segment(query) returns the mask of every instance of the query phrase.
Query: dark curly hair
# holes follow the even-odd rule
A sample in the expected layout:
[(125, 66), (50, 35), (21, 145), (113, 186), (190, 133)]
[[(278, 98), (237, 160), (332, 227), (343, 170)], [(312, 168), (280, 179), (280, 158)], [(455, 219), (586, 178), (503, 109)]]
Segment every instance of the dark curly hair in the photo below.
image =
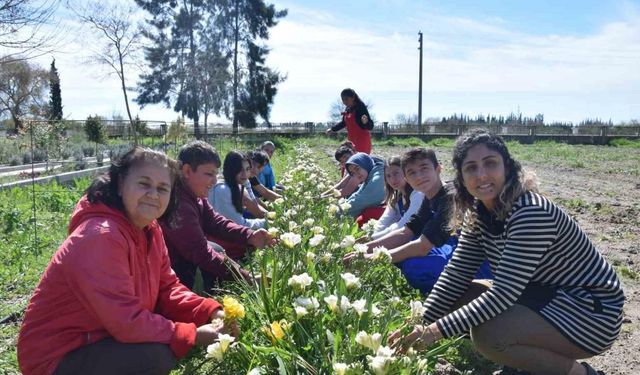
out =
[(124, 212), (124, 207), (122, 198), (119, 194), (119, 182), (127, 176), (131, 169), (147, 163), (154, 163), (168, 169), (171, 182), (171, 192), (168, 206), (161, 218), (167, 221), (171, 225), (175, 225), (176, 219), (176, 210), (179, 202), (178, 197), (179, 171), (177, 162), (170, 158), (164, 153), (141, 147), (135, 147), (120, 157), (112, 161), (108, 172), (95, 178), (85, 192), (90, 203), (102, 203), (110, 207)]
[(538, 191), (533, 175), (525, 174), (520, 163), (512, 158), (503, 139), (499, 136), (479, 127), (461, 135), (454, 143), (452, 164), (455, 170), (454, 185), (456, 189), (456, 216), (459, 221), (468, 213), (473, 214), (468, 217), (469, 224), (475, 224), (477, 205), (476, 199), (465, 189), (462, 173), (462, 165), (470, 149), (477, 145), (484, 145), (488, 148), (499, 153), (503, 160), (505, 168), (505, 183), (498, 197), (494, 210), (499, 220), (504, 220), (518, 197), (527, 191)]

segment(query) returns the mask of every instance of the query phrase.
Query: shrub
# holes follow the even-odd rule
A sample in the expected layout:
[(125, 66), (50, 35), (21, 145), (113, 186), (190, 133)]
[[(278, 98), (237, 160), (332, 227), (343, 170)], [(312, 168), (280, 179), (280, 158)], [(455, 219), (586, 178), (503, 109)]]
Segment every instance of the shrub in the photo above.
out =
[(127, 152), (131, 149), (131, 146), (124, 144), (118, 144), (116, 145), (112, 145), (109, 147), (108, 154), (110, 159), (113, 160), (119, 157)]
[(11, 156), (8, 162), (9, 165), (11, 166), (15, 166), (20, 165), (22, 161), (20, 157), (17, 155), (13, 155), (15, 156)]
[(94, 156), (95, 150), (96, 149), (92, 146), (87, 145), (83, 145), (81, 149), (82, 149), (82, 152), (85, 157), (89, 157)]
[(103, 166), (104, 154), (105, 153), (101, 150), (100, 149), (96, 155), (96, 162), (98, 166)]
[(60, 153), (60, 158), (64, 160), (68, 159), (73, 155), (72, 151), (68, 148), (63, 148)]
[(75, 170), (82, 170), (86, 169), (87, 165), (84, 154), (81, 152), (76, 152), (74, 155), (75, 166), (74, 167)]
[(29, 151), (22, 153), (22, 164), (30, 164), (32, 161), (32, 156), (30, 152)]
[(46, 160), (47, 158), (47, 154), (44, 150), (35, 148), (33, 151), (32, 157), (34, 162), (42, 162)]

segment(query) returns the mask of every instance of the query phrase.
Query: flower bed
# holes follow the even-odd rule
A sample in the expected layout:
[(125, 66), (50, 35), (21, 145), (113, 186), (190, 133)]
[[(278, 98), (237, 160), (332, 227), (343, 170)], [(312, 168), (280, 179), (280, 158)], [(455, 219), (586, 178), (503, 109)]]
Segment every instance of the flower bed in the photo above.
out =
[(328, 187), (329, 174), (320, 168), (306, 148), (300, 147), (289, 164), (297, 166), (288, 171), (280, 181), (287, 187), (284, 199), (270, 204), (269, 231), (280, 239), (273, 248), (258, 251), (252, 255), (247, 267), (260, 276), (257, 285), (235, 284), (226, 291), (225, 308), (227, 316), (239, 317), (240, 337), (232, 338), (225, 336), (209, 347), (204, 359), (196, 358), (200, 372), (227, 374), (236, 373), (267, 374), (279, 373), (344, 374), (426, 373), (434, 366), (437, 356), (456, 341), (445, 341), (425, 352), (418, 354), (410, 350), (407, 355), (397, 355), (388, 346), (387, 337), (394, 330), (420, 318), (423, 310), (419, 294), (408, 287), (398, 269), (390, 263), (386, 249), (379, 248), (374, 262), (357, 259), (346, 270), (341, 259), (346, 252), (363, 250), (356, 241), (367, 233), (358, 229), (352, 218), (341, 216), (346, 204), (333, 198), (321, 199), (319, 194)]

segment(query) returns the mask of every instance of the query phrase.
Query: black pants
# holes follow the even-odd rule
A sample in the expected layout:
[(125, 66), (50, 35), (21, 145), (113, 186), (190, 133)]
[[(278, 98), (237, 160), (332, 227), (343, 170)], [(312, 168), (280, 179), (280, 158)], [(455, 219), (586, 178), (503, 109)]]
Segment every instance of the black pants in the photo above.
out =
[(168, 375), (175, 366), (177, 361), (168, 345), (156, 343), (120, 343), (111, 338), (107, 338), (92, 344), (86, 345), (66, 354), (53, 375), (87, 374), (104, 375), (118, 374), (125, 375)]

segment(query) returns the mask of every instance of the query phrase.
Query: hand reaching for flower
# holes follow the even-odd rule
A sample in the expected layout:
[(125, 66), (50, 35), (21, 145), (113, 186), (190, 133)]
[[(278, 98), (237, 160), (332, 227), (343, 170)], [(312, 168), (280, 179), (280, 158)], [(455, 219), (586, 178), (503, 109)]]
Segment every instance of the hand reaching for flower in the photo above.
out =
[(415, 325), (413, 331), (402, 338), (402, 328), (399, 329), (393, 332), (388, 338), (391, 348), (395, 349), (396, 353), (401, 354), (405, 354), (410, 347), (417, 351), (422, 351), (428, 346), (439, 340), (442, 336), (437, 328), (433, 329), (431, 326)]
[(257, 248), (263, 248), (265, 247), (272, 246), (277, 242), (271, 236), (267, 230), (263, 229), (258, 229), (252, 233), (248, 240), (248, 244), (253, 246)]
[(207, 346), (213, 343), (217, 339), (220, 334), (228, 334), (234, 337), (239, 337), (239, 329), (235, 320), (230, 320), (225, 322), (224, 318), (225, 316), (223, 309), (217, 309), (213, 316), (211, 323), (206, 324), (197, 328), (195, 342), (196, 346)]
[(350, 252), (344, 255), (343, 258), (343, 262), (344, 266), (349, 266), (352, 261), (361, 256), (365, 259), (372, 259), (373, 255), (374, 254), (368, 253), (363, 253), (355, 251), (354, 252)]

